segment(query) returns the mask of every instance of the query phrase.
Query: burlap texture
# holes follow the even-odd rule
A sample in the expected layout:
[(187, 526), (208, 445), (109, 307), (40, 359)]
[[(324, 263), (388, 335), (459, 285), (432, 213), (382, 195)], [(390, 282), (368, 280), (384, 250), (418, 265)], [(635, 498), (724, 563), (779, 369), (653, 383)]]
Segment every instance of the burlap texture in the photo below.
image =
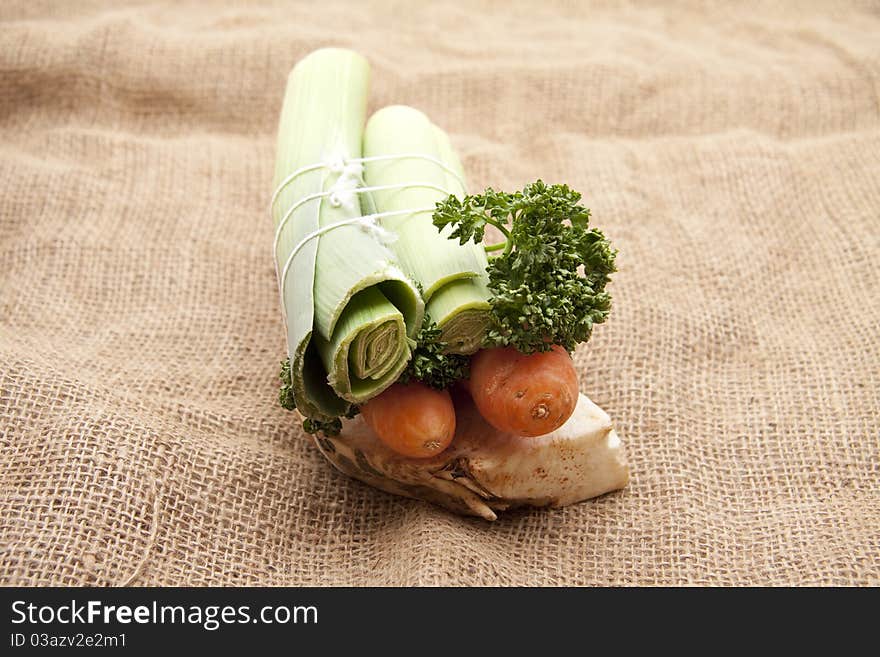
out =
[[(291, 5), (33, 3), (2, 3), (0, 35), (0, 584), (355, 584), (880, 584), (880, 336), (880, 39), (880, 11), (876, 4), (725, 8), (674, 3), (622, 7), (576, 3), (320, 3)], [(276, 124), (288, 69), (307, 51), (328, 44), (354, 47), (374, 64), (372, 107), (401, 102), (421, 108), (451, 133), (474, 188), (517, 188), (538, 177), (582, 189), (597, 221), (620, 248), (612, 317), (577, 354), (583, 389), (614, 417), (629, 454), (634, 477), (626, 490), (562, 510), (511, 512), (492, 524), (375, 491), (334, 471), (276, 402), (276, 372), (285, 348), (271, 254), (272, 228), (266, 209), (271, 188)]]

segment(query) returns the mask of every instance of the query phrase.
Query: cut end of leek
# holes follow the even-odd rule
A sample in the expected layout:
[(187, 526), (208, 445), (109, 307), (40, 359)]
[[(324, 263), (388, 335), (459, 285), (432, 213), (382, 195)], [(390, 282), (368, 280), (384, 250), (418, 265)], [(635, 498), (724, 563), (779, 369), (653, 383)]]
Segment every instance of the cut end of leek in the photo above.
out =
[(472, 278), (453, 281), (444, 286), (432, 296), (426, 307), (426, 312), (441, 330), (440, 340), (448, 344), (444, 350), (448, 353), (468, 355), (476, 352), (482, 345), (491, 321), (490, 316), (489, 291), (482, 278)]
[(487, 310), (470, 309), (461, 311), (454, 315), (444, 324), (437, 324), (441, 331), (440, 340), (446, 343), (445, 353), (467, 355), (473, 354), (482, 347), (486, 333), (490, 323), (490, 319)]
[(396, 359), (396, 351), (399, 347), (400, 341), (400, 334), (398, 322), (394, 321), (387, 321), (371, 329), (360, 333), (355, 340), (349, 354), (349, 360), (354, 376), (361, 379), (378, 379), (392, 368)]
[(401, 313), (382, 293), (377, 287), (370, 287), (353, 296), (336, 325), (332, 339), (328, 341), (319, 336), (315, 338), (317, 348), (328, 374), (327, 381), (339, 396), (353, 403), (361, 403), (377, 395), (393, 383), (405, 367), (411, 355), (406, 327)]

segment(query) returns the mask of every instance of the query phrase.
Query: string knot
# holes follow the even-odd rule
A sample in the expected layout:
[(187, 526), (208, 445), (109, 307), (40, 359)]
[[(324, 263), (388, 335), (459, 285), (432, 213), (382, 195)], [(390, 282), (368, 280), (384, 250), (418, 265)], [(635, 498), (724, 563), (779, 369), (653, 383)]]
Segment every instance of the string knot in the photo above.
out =
[(396, 240), (396, 235), (390, 231), (381, 226), (377, 219), (376, 215), (370, 214), (358, 218), (356, 224), (365, 232), (378, 241), (385, 245), (389, 244)]
[(343, 172), (346, 166), (346, 162), (344, 158), (340, 157), (335, 157), (327, 162), (325, 166), (330, 172), (339, 174)]

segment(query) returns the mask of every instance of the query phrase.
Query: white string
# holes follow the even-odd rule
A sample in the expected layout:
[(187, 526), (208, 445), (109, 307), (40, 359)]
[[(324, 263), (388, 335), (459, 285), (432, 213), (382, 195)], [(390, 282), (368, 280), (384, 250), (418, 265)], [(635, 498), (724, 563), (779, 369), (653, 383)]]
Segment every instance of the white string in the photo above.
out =
[(306, 235), (290, 252), (279, 277), (282, 306), (286, 313), (286, 306), (284, 293), (288, 271), (297, 253), (311, 240), (341, 226), (359, 224), (364, 230), (372, 233), (384, 241), (390, 239), (390, 235), (375, 220), (380, 218), (431, 211), (436, 208), (429, 206), (429, 207), (381, 212), (357, 217), (326, 225)]
[(284, 227), (297, 208), (308, 202), (322, 198), (329, 197), (331, 206), (339, 207), (342, 201), (338, 199), (339, 195), (348, 193), (357, 194), (366, 192), (383, 191), (394, 189), (423, 188), (436, 190), (448, 196), (453, 194), (444, 188), (427, 182), (414, 182), (410, 183), (399, 183), (384, 185), (354, 188), (343, 190), (332, 189), (308, 195), (300, 199), (290, 207), (280, 221), (275, 231), (273, 242), (273, 253), (277, 253), (278, 243)]
[(334, 173), (341, 173), (346, 165), (398, 159), (421, 159), (435, 163), (455, 178), (463, 190), (467, 189), (464, 181), (458, 173), (443, 161), (428, 155), (416, 153), (403, 153), (354, 158), (339, 159), (324, 163), (309, 165), (296, 170), (284, 178), (279, 184), (273, 193), (270, 203), (270, 214), (278, 197), (288, 184), (301, 175), (325, 167)]
[(454, 177), (464, 191), (466, 187), (464, 180), (454, 169), (441, 160), (427, 155), (416, 153), (408, 153), (404, 154), (395, 154), (381, 155), (358, 158), (349, 161), (362, 163), (400, 159), (422, 159), (438, 165), (448, 173)]
[[(306, 235), (290, 252), (280, 273), (277, 258), (277, 249), (280, 236), (286, 223), (298, 208), (311, 201), (330, 197), (331, 205), (338, 207), (342, 204), (341, 195), (397, 189), (420, 188), (432, 189), (449, 196), (454, 195), (448, 190), (432, 183), (420, 182), (356, 187), (348, 189), (335, 189), (339, 182), (345, 179), (346, 169), (353, 164), (402, 159), (423, 159), (439, 166), (456, 180), (464, 193), (466, 186), (461, 176), (446, 163), (431, 156), (419, 153), (403, 153), (354, 158), (341, 158), (328, 162), (314, 164), (299, 168), (284, 178), (272, 194), (268, 213), (273, 214), (274, 206), (283, 190), (298, 177), (308, 172), (324, 169), (340, 174), (339, 178), (329, 190), (308, 195), (296, 201), (285, 213), (276, 228), (273, 241), (273, 258), (282, 306), (284, 323), (287, 328), (287, 318), (285, 292), (287, 273), (295, 257), (308, 242), (338, 227), (358, 224), (365, 230), (371, 232), (383, 241), (390, 241), (390, 235), (375, 221), (380, 218), (434, 211), (435, 207), (414, 208), (363, 215), (324, 226)], [(361, 178), (362, 167), (357, 166), (357, 176)], [(322, 180), (321, 187), (325, 185), (326, 175)]]
[(337, 172), (341, 173), (342, 169), (337, 167), (339, 163), (333, 163), (329, 165), (324, 163), (318, 163), (297, 169), (284, 179), (279, 185), (274, 192), (271, 199), (269, 208), (271, 213), (279, 195), (287, 185), (301, 175), (318, 169), (327, 168), (332, 172)]
[[(284, 292), (284, 282), (286, 279), (286, 273), (290, 263), (290, 258), (284, 268), (285, 275), (283, 278), (279, 270), (277, 256), (277, 238), (278, 234), (276, 230), (276, 234), (273, 246), (273, 261), (275, 269), (276, 279), (283, 312), (282, 313), (285, 329), (285, 333), (288, 329), (288, 321), (286, 309), (286, 304)], [(326, 173), (321, 180), (322, 189), (326, 181)], [(324, 165), (313, 165), (305, 169), (312, 169), (320, 167)], [(288, 345), (288, 357), (292, 363), (292, 357), (289, 351), (289, 343)], [(317, 216), (320, 216), (320, 204), (317, 210)]]

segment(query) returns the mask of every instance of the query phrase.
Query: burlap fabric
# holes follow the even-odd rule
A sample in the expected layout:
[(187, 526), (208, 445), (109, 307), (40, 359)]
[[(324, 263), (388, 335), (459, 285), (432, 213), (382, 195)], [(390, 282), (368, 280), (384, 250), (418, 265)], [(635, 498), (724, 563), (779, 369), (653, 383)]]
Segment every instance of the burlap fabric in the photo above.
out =
[[(729, 8), (639, 3), (640, 9), (576, 3), (322, 3), (263, 5), (34, 3), (0, 6), (0, 446), (0, 582), (7, 584), (396, 584), (880, 584), (880, 337), (880, 39), (880, 11), (876, 4)], [(333, 471), (276, 402), (276, 371), (285, 346), (271, 256), (272, 226), (267, 214), (277, 119), (288, 69), (309, 50), (329, 43), (354, 47), (374, 64), (372, 107), (404, 102), (422, 109), (450, 132), (474, 187), (517, 188), (538, 177), (576, 186), (620, 250), (613, 317), (577, 355), (583, 389), (615, 418), (630, 457), (634, 477), (626, 490), (562, 510), (511, 512), (492, 524), (372, 490)]]

